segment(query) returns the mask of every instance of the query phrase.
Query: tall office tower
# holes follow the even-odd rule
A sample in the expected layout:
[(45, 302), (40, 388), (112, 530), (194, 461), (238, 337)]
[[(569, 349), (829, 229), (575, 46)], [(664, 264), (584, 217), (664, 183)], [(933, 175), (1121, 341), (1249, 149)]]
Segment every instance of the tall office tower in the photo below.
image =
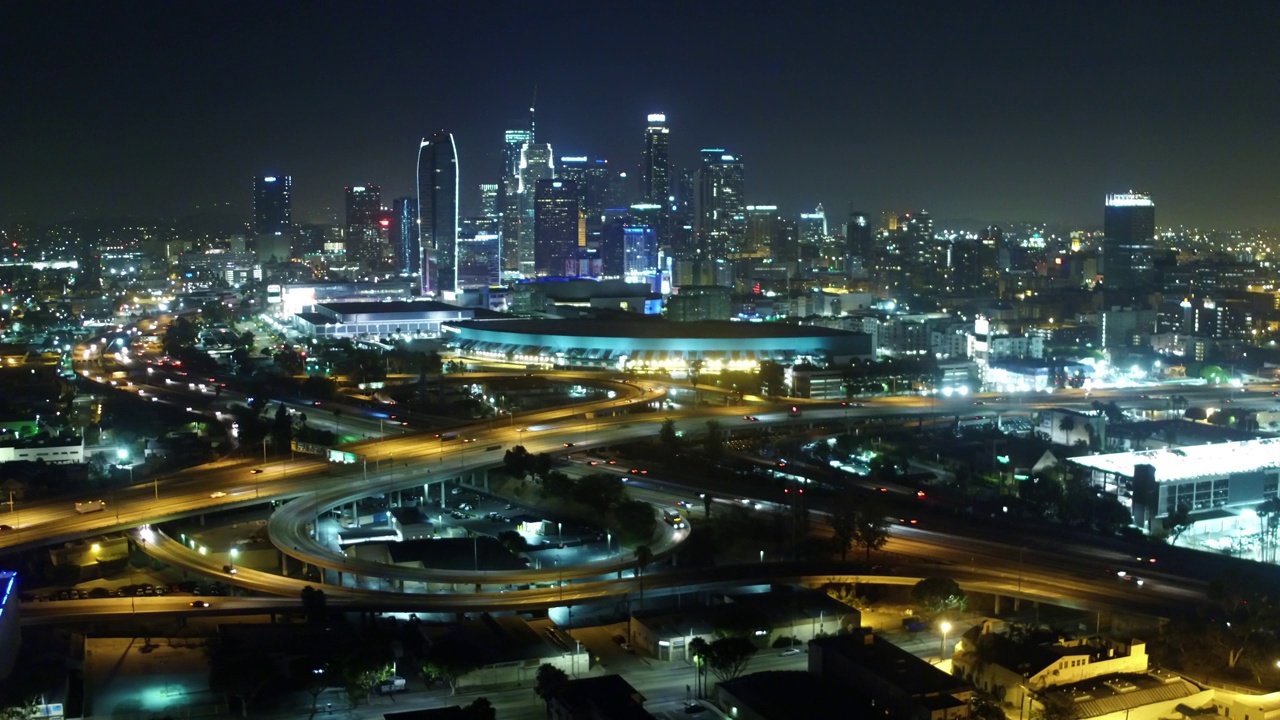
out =
[(744, 169), (740, 157), (726, 152), (722, 149), (702, 149), (702, 165), (697, 172), (694, 217), (694, 239), (696, 256), (706, 258), (724, 258), (734, 252), (741, 252), (745, 245)]
[(658, 243), (655, 231), (647, 225), (632, 221), (619, 222), (617, 229), (621, 234), (623, 276), (629, 282), (651, 282), (658, 273)]
[(792, 261), (796, 259), (794, 249), (777, 246), (777, 238), (781, 219), (776, 205), (753, 205), (745, 207), (746, 221), (746, 240), (743, 255), (760, 258), (770, 257), (779, 262)]
[(517, 241), (520, 234), (521, 219), (519, 198), (521, 153), (524, 146), (533, 139), (530, 130), (507, 130), (504, 134), (504, 143), (502, 149), (502, 164), (497, 205), (497, 211), (501, 217), (500, 233), (502, 237), (503, 253), (502, 266), (504, 270), (515, 271), (519, 269), (519, 245)]
[(596, 229), (602, 226), (610, 192), (610, 175), (606, 159), (599, 158), (592, 160), (585, 156), (560, 157), (556, 172), (556, 178), (574, 181), (578, 187), (580, 208), (587, 219), (589, 227)]
[(847, 257), (846, 269), (851, 272), (857, 267), (869, 272), (874, 269), (876, 260), (875, 256), (874, 235), (866, 213), (859, 211), (851, 211), (846, 227)]
[(670, 160), (670, 137), (665, 114), (655, 113), (648, 115), (644, 138), (645, 145), (641, 165), (641, 198), (644, 202), (662, 205), (663, 211), (656, 229), (660, 244), (670, 244), (670, 209), (672, 202), (672, 174)]
[[(421, 289), (422, 293), (452, 291), (457, 287), (456, 274), (457, 268), (456, 247), (459, 223), (459, 170), (455, 142), (451, 133), (439, 131), (420, 143), (417, 171), (420, 231), (420, 248), (418, 255), (420, 262)], [(433, 255), (435, 268), (430, 260), (425, 259)]]
[(1149, 194), (1132, 192), (1108, 195), (1106, 199), (1104, 223), (1104, 236), (1102, 251), (1104, 287), (1125, 290), (1140, 290), (1150, 287), (1154, 280), (1153, 258), (1155, 230), (1155, 215), (1154, 204)]
[(390, 233), (395, 269), (400, 276), (411, 276), (415, 271), (415, 257), (420, 246), (418, 214), (419, 210), (417, 198), (412, 197), (401, 197), (393, 200)]
[(892, 232), (898, 230), (899, 214), (894, 211), (881, 211), (880, 230), (884, 232)]
[(380, 245), (383, 231), (379, 224), (382, 216), (380, 189), (377, 185), (358, 185), (345, 188), (345, 247), (347, 260), (366, 269), (377, 268), (386, 252)]
[(927, 212), (922, 210), (916, 213), (906, 213), (899, 217), (897, 222), (898, 242), (899, 253), (906, 262), (924, 262), (933, 248), (933, 223), (931, 217)]
[(549, 144), (529, 142), (522, 147), (519, 169), (519, 185), (518, 196), (520, 220), (518, 237), (519, 271), (528, 277), (532, 277), (536, 274), (535, 251), (536, 231), (535, 224), (535, 204), (538, 181), (554, 179), (555, 173), (552, 148)]
[(607, 171), (607, 186), (605, 198), (605, 209), (611, 211), (625, 212), (632, 203), (632, 195), (629, 175), (625, 172)]
[(485, 216), (495, 218), (499, 217), (498, 208), (500, 184), (493, 184), (483, 183), (479, 185), (480, 195), (480, 213)]
[(585, 244), (585, 229), (578, 202), (578, 190), (575, 182), (567, 180), (541, 179), (536, 182), (534, 229), (534, 269), (537, 274), (556, 276), (565, 274), (566, 263), (574, 258), (579, 246)]
[(801, 245), (813, 247), (821, 246), (828, 234), (828, 225), (823, 206), (820, 203), (812, 213), (801, 213), (799, 217), (798, 228), (799, 241)]
[(500, 235), (494, 233), (480, 233), (469, 236), (460, 236), (457, 241), (457, 286), (459, 290), (479, 288), (494, 286), (500, 284), (500, 260), (502, 256)]
[(255, 235), (281, 235), (288, 234), (292, 231), (291, 212), (291, 177), (287, 175), (281, 176), (269, 176), (257, 176), (254, 181), (254, 214), (253, 231)]
[(962, 239), (952, 242), (948, 249), (948, 262), (947, 291), (969, 297), (985, 294), (991, 289), (989, 266), (994, 266), (992, 259), (995, 255), (979, 240)]

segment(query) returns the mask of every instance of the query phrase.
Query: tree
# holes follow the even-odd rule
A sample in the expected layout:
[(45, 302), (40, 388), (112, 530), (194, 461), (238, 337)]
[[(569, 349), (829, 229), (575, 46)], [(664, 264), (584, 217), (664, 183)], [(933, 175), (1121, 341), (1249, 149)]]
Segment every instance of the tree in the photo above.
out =
[(526, 551), (529, 547), (526, 539), (518, 532), (514, 530), (503, 530), (496, 535), (496, 538), (503, 547), (514, 554)]
[(781, 364), (774, 361), (766, 361), (759, 364), (758, 375), (762, 393), (769, 397), (786, 396), (785, 371)]
[(534, 691), (546, 704), (547, 717), (551, 716), (551, 701), (558, 697), (567, 689), (569, 680), (567, 674), (561, 669), (548, 663), (543, 663), (537, 669)]
[(344, 683), (344, 688), (353, 707), (369, 696), (374, 686), (392, 676), (395, 668), (394, 657), (390, 644), (375, 638), (369, 637), (349, 652), (341, 661), (341, 673)]
[(690, 656), (697, 669), (697, 679), (698, 687), (695, 692), (699, 698), (703, 697), (705, 689), (705, 678), (707, 670), (707, 662), (709, 655), (709, 644), (703, 637), (695, 637), (690, 641), (689, 650)]
[(1198, 421), (1203, 421), (1207, 419), (1208, 415), (1204, 408), (1198, 407), (1189, 407), (1184, 410), (1184, 418), (1189, 420)]
[(910, 593), (911, 599), (930, 613), (936, 614), (949, 610), (963, 610), (967, 605), (967, 598), (964, 592), (954, 580), (944, 577), (934, 576), (923, 579), (914, 585)]
[(314, 625), (325, 625), (328, 619), (327, 608), (327, 598), (325, 592), (310, 586), (305, 586), (301, 592), (301, 603), (308, 623)]
[(1169, 545), (1175, 545), (1179, 537), (1193, 525), (1193, 521), (1191, 517), (1191, 509), (1188, 503), (1183, 502), (1178, 504), (1177, 508), (1166, 517), (1164, 521), (1164, 526), (1168, 533)]
[(427, 351), (423, 356), (421, 366), (421, 370), (424, 375), (439, 375), (443, 370), (443, 361), (439, 352), (435, 350)]
[(468, 720), (496, 720), (496, 710), (491, 702), (485, 697), (479, 697), (463, 709), (464, 714)]
[(710, 519), (712, 514), (712, 509), (715, 499), (711, 493), (702, 493), (701, 498), (703, 502), (704, 509), (704, 513), (707, 519)]
[(428, 681), (448, 683), (452, 693), (456, 694), (458, 680), (478, 667), (458, 641), (447, 636), (433, 643), (426, 653), (422, 668), (422, 674)]
[(638, 581), (641, 607), (643, 605), (643, 570), (652, 562), (654, 557), (651, 548), (646, 544), (636, 547), (634, 551), (635, 567), (635, 575)]
[(283, 402), (278, 404), (278, 407), (274, 417), (271, 433), (272, 435), (272, 441), (278, 451), (284, 448), (290, 447), (292, 439), (292, 422), (288, 411)]
[(704, 437), (704, 448), (706, 455), (713, 463), (718, 462), (723, 454), (725, 439), (725, 435), (719, 422), (715, 420), (710, 420), (706, 422), (707, 431)]
[(858, 511), (852, 502), (846, 501), (840, 503), (832, 510), (830, 522), (833, 534), (832, 540), (836, 549), (840, 554), (841, 563), (846, 560), (847, 554), (857, 535)]
[(1065, 415), (1060, 420), (1058, 424), (1058, 429), (1066, 436), (1070, 436), (1076, 428), (1076, 422), (1074, 417), (1070, 415)]
[(340, 424), (340, 420), (343, 414), (341, 408), (333, 408), (331, 411), (334, 421), (335, 427), (335, 442), (341, 442)]
[(746, 637), (738, 636), (718, 639), (709, 644), (706, 655), (708, 667), (720, 682), (725, 682), (739, 677), (744, 671), (757, 651), (756, 646)]
[(1268, 578), (1256, 574), (1239, 572), (1210, 582), (1208, 593), (1211, 604), (1209, 608), (1209, 633), (1215, 645), (1225, 653), (1226, 666), (1230, 669), (1235, 669), (1245, 654), (1257, 646), (1261, 635), (1268, 632), (1277, 614), (1275, 600), (1276, 588)]
[(969, 717), (973, 720), (1005, 720), (1006, 716), (999, 699), (993, 694), (977, 690), (970, 700)]
[(660, 426), (658, 435), (659, 443), (669, 452), (673, 454), (679, 449), (680, 441), (675, 428), (675, 423), (674, 419), (667, 418)]
[(545, 479), (550, 472), (553, 464), (551, 456), (544, 452), (533, 457), (532, 465), (530, 469), (537, 477)]
[(523, 445), (516, 445), (509, 449), (504, 453), (503, 462), (506, 469), (514, 476), (523, 480), (528, 474), (533, 461), (533, 457)]
[(865, 564), (869, 565), (872, 551), (880, 550), (886, 545), (889, 539), (889, 526), (885, 518), (883, 510), (874, 504), (869, 504), (858, 511), (855, 516), (853, 542), (865, 551)]
[(612, 514), (612, 525), (616, 532), (619, 542), (625, 544), (643, 544), (652, 540), (657, 526), (657, 522), (653, 506), (646, 502), (635, 500), (627, 500), (617, 505)]
[(617, 476), (601, 473), (596, 473), (580, 478), (574, 485), (571, 495), (573, 499), (589, 508), (599, 517), (607, 515), (627, 499), (625, 485), (619, 481)]

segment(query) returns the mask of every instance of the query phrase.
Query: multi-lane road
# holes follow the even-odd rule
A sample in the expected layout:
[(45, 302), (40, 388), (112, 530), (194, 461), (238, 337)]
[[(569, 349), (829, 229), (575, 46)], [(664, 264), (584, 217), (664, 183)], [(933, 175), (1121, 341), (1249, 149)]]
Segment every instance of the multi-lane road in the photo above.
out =
[[(581, 447), (621, 443), (655, 434), (660, 423), (669, 416), (684, 433), (696, 433), (712, 418), (727, 427), (892, 417), (1015, 414), (1051, 407), (1090, 408), (1095, 401), (1117, 401), (1125, 408), (1165, 410), (1169, 401), (1139, 394), (1181, 395), (1193, 405), (1220, 404), (1228, 399), (1257, 408), (1280, 404), (1267, 387), (1244, 392), (1204, 387), (1180, 387), (1106, 391), (948, 399), (902, 396), (862, 401), (862, 405), (808, 404), (799, 419), (790, 417), (785, 405), (679, 408), (666, 413), (630, 412), (664, 397), (663, 384), (618, 382), (615, 398), (518, 417), (510, 426), (491, 428), (487, 423), (458, 428), (458, 439), (449, 442), (419, 434), (362, 441), (345, 447), (369, 460), (371, 469), (385, 459), (396, 476), (370, 478), (365, 488), (366, 468), (334, 466), (319, 460), (276, 461), (266, 464), (222, 462), (177, 474), (155, 484), (143, 483), (109, 497), (106, 511), (81, 516), (65, 501), (15, 509), (13, 529), (0, 535), (0, 548), (27, 547), (194, 514), (229, 505), (256, 503), (267, 497), (303, 497), (285, 506), (271, 522), (272, 536), (282, 551), (312, 565), (379, 576), (387, 569), (351, 566), (353, 560), (312, 541), (304, 526), (319, 513), (351, 495), (435, 482), (500, 463), (502, 449), (520, 443), (533, 452), (564, 452), (566, 443)], [(1040, 583), (1046, 597), (1060, 597), (1066, 589), (1081, 601), (1132, 601), (1133, 589), (1099, 576), (1098, 553), (1086, 547), (1039, 557), (1024, 550), (1018, 560), (1020, 582), (1004, 589), (1029, 593)], [(1008, 573), (1019, 548), (996, 543), (978, 557), (973, 539), (950, 533), (928, 534), (906, 528), (893, 539), (908, 554), (947, 559), (958, 572), (967, 553), (971, 572)], [(1141, 599), (1154, 605), (1185, 601), (1202, 593), (1198, 584), (1173, 578), (1144, 589)], [(561, 589), (580, 601), (633, 591), (634, 578), (578, 582)], [(469, 607), (526, 602), (515, 597), (528, 592), (530, 605), (561, 601), (538, 589), (516, 593), (467, 593)], [(297, 588), (278, 576), (257, 579), (261, 591), (296, 596)], [(749, 573), (758, 578), (791, 571), (773, 567), (756, 567)], [(405, 579), (469, 583), (477, 578), (432, 578), (428, 574)], [(602, 568), (586, 568), (569, 573), (571, 578), (599, 577)], [(520, 583), (545, 581), (536, 570), (518, 574)], [(988, 574), (973, 583), (1002, 582)], [(387, 597), (371, 596), (364, 601), (390, 602)], [(247, 585), (248, 572), (235, 581)], [(759, 421), (743, 418), (745, 410)]]

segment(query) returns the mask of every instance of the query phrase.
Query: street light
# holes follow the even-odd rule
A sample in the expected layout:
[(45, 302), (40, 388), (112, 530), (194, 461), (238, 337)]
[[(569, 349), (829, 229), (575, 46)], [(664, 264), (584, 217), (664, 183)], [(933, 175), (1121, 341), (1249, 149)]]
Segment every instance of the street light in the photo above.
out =
[(945, 653), (946, 639), (947, 635), (952, 628), (951, 622), (943, 621), (940, 625), (941, 632), (940, 657), (940, 664), (945, 658)]
[(229, 564), (232, 569), (234, 569), (236, 560), (239, 553), (238, 549), (233, 547), (229, 552), (230, 563)]

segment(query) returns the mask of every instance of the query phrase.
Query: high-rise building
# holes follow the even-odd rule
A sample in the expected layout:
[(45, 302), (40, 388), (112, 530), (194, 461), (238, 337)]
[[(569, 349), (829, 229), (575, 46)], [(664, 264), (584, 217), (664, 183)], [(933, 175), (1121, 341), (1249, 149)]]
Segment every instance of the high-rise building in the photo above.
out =
[(644, 139), (644, 149), (641, 165), (641, 198), (643, 202), (661, 205), (663, 209), (656, 230), (661, 244), (668, 244), (670, 240), (669, 226), (671, 214), (672, 196), (672, 170), (670, 160), (670, 136), (665, 114), (654, 113), (648, 115)]
[(777, 238), (781, 219), (776, 205), (753, 205), (745, 207), (746, 221), (746, 237), (745, 248), (741, 254), (756, 257), (771, 257), (778, 261), (796, 260), (794, 248), (777, 247)]
[[(646, 225), (629, 218), (611, 223), (606, 229), (605, 234), (618, 240), (614, 242), (606, 242), (606, 247), (613, 247), (617, 244), (621, 244), (622, 266), (622, 276), (629, 282), (642, 282), (651, 281), (658, 271), (658, 245), (655, 231)], [(605, 274), (609, 275), (609, 259), (605, 258)]]
[[(457, 262), (456, 251), (459, 222), (459, 170), (455, 142), (451, 133), (439, 131), (420, 143), (417, 172), (421, 250), (418, 254), (420, 263), (421, 289), (423, 293), (455, 290), (457, 286)], [(423, 261), (429, 252), (433, 256), (436, 267), (431, 267), (431, 261)]]
[(390, 233), (392, 249), (396, 273), (402, 276), (411, 276), (416, 270), (414, 261), (420, 249), (418, 214), (419, 210), (417, 198), (411, 197), (401, 197), (393, 200)]
[(253, 230), (255, 235), (282, 235), (292, 232), (291, 209), (291, 177), (287, 175), (279, 176), (268, 175), (256, 177), (254, 181), (254, 215)]
[(497, 211), (501, 217), (501, 230), (503, 253), (502, 265), (504, 270), (515, 271), (519, 270), (519, 242), (521, 220), (519, 195), (520, 185), (520, 164), (522, 151), (525, 145), (533, 139), (530, 130), (507, 130), (504, 134), (504, 141), (502, 149), (502, 164), (497, 205)]
[(560, 157), (555, 176), (560, 179), (573, 181), (578, 187), (580, 207), (591, 228), (596, 229), (602, 225), (609, 196), (610, 175), (607, 160), (600, 158), (592, 160), (585, 156)]
[(846, 268), (851, 271), (856, 265), (867, 271), (875, 269), (875, 257), (874, 234), (870, 225), (868, 215), (860, 211), (851, 211), (846, 228), (847, 254), (850, 259)]
[(578, 190), (574, 181), (549, 179), (541, 179), (536, 182), (534, 229), (534, 268), (537, 275), (564, 275), (566, 263), (574, 258), (579, 247), (585, 244), (585, 223), (578, 206)]
[(1154, 204), (1149, 194), (1131, 192), (1108, 195), (1106, 199), (1104, 222), (1104, 238), (1102, 246), (1103, 274), (1103, 287), (1124, 290), (1140, 290), (1151, 286), (1154, 280), (1153, 258), (1155, 230), (1155, 215)]
[(820, 203), (812, 213), (800, 213), (798, 227), (798, 238), (801, 245), (816, 247), (821, 246), (828, 234), (828, 226), (824, 208)]
[(374, 268), (380, 263), (387, 251), (381, 247), (384, 230), (380, 225), (380, 220), (385, 219), (382, 212), (379, 185), (356, 185), (345, 188), (345, 234), (344, 238), (346, 257), (349, 261), (365, 268)]
[(481, 233), (468, 237), (459, 237), (457, 241), (457, 288), (461, 290), (487, 287), (498, 285), (500, 281), (501, 240), (499, 235), (494, 233)]
[(518, 241), (519, 245), (519, 271), (528, 277), (536, 275), (535, 250), (536, 234), (535, 221), (535, 201), (539, 181), (553, 179), (555, 175), (555, 168), (552, 148), (550, 144), (529, 142), (522, 147), (519, 169), (519, 189), (518, 193), (520, 220)]
[(702, 165), (697, 174), (694, 216), (695, 253), (698, 257), (721, 258), (744, 250), (746, 221), (744, 197), (745, 177), (741, 158), (722, 149), (702, 149)]
[(496, 184), (483, 183), (479, 185), (480, 195), (480, 209), (481, 215), (496, 219), (499, 215), (498, 211), (499, 191), (500, 186)]

